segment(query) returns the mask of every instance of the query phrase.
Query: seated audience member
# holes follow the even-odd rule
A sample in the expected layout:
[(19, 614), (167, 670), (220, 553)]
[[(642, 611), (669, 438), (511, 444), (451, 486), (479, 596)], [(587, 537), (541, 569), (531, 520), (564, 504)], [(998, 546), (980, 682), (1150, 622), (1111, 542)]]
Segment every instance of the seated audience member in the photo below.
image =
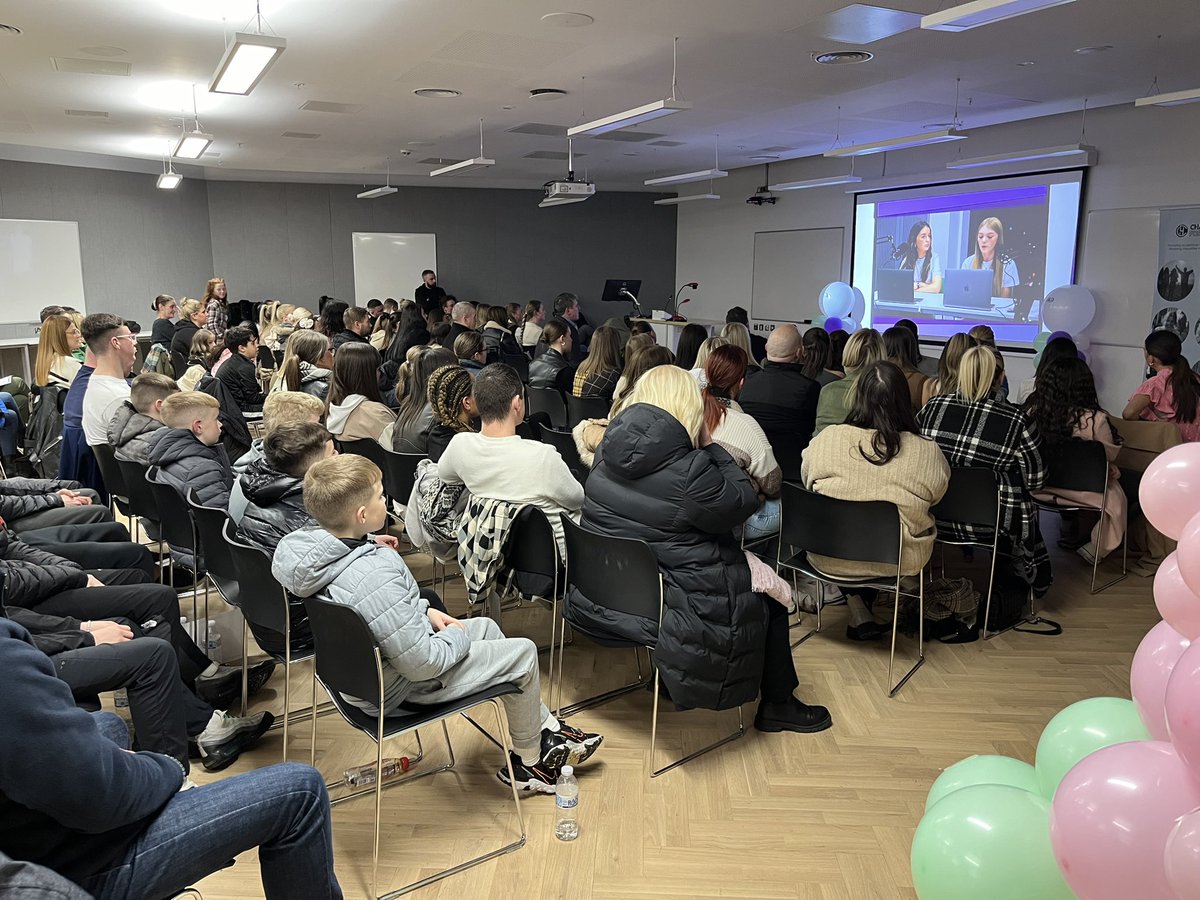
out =
[(624, 390), (627, 383), (625, 372), (636, 355), (645, 350), (656, 345), (652, 337), (643, 333), (632, 335), (624, 348), (622, 370), (621, 375), (618, 379), (614, 389), (614, 401)]
[(504, 306), (493, 306), (489, 311), (488, 319), (483, 324), (481, 333), (489, 362), (503, 362), (510, 365), (518, 364), (526, 358), (510, 329), (508, 308)]
[(904, 376), (908, 387), (910, 399), (914, 412), (920, 409), (924, 392), (924, 385), (930, 378), (919, 371), (919, 352), (917, 342), (910, 331), (897, 325), (884, 330), (883, 339), (887, 360), (898, 367)]
[(304, 307), (282, 304), (277, 313), (277, 323), (274, 330), (271, 334), (272, 341), (270, 347), (273, 353), (280, 353), (284, 352), (289, 338), (298, 330), (311, 330), (316, 322), (310, 310)]
[(1018, 405), (1024, 404), (1035, 390), (1037, 381), (1045, 369), (1052, 363), (1062, 358), (1079, 359), (1078, 350), (1073, 340), (1069, 337), (1061, 336), (1048, 341), (1039, 356), (1034, 376), (1021, 382), (1018, 387), (1017, 400)]
[(915, 323), (909, 319), (899, 319), (894, 326), (904, 328), (911, 333), (918, 346), (918, 371), (930, 378), (935, 378), (939, 375), (938, 364), (938, 359), (933, 357), (926, 357), (920, 354), (920, 341), (918, 329)]
[[(277, 428), (283, 425), (320, 422), (324, 415), (324, 404), (314, 396), (300, 392), (277, 391), (268, 395), (264, 405), (263, 418), (264, 434), (269, 435)], [(241, 488), (240, 477), (252, 464), (265, 458), (263, 447), (265, 437), (253, 441), (250, 449), (232, 464), (234, 483), (230, 493), (228, 512), (235, 524), (239, 524), (246, 507), (246, 499)]]
[(405, 355), (412, 347), (425, 345), (430, 342), (430, 324), (426, 313), (421, 307), (415, 305), (405, 308), (400, 314), (400, 318), (396, 329), (397, 335), (390, 348), (388, 359), (398, 362), (402, 361)]
[(370, 344), (382, 354), (386, 353), (396, 335), (396, 325), (399, 313), (382, 312), (375, 320), (369, 339)]
[(191, 490), (201, 505), (227, 510), (233, 479), (233, 472), (224, 447), (220, 445), (221, 425), (218, 419), (219, 405), (215, 398), (200, 392), (173, 394), (163, 402), (162, 415), (166, 427), (156, 434), (149, 456), (149, 463), (158, 469), (157, 480), (174, 488), (181, 498), (185, 498)]
[[(278, 580), (296, 596), (320, 598), (358, 610), (381, 648), (384, 664), (384, 713), (406, 705), (433, 705), (458, 699), (492, 684), (512, 682), (522, 690), (504, 697), (515, 754), (511, 760), (519, 790), (553, 793), (560, 766), (587, 760), (603, 740), (599, 734), (586, 734), (554, 718), (541, 701), (537, 647), (526, 638), (507, 639), (493, 621), (482, 616), (460, 621), (432, 607), (397, 551), (369, 540), (369, 535), (385, 527), (387, 512), (380, 469), (363, 457), (347, 455), (316, 463), (304, 478), (305, 506), (321, 527), (294, 532), (281, 539), (272, 566)], [(348, 701), (374, 712), (367, 702), (348, 697)], [(498, 774), (502, 782), (510, 784), (507, 767)]]
[[(55, 665), (34, 644), (25, 628), (0, 619), (0, 663), (7, 683), (0, 697), (0, 820), (0, 852), (53, 870), (101, 900), (130, 897), (153, 898), (173, 896), (244, 851), (258, 848), (262, 880), (266, 895), (310, 900), (337, 900), (343, 896), (335, 876), (328, 799), (321, 774), (297, 763), (271, 766), (189, 791), (186, 773), (177, 760), (155, 752), (129, 752), (123, 724), (110, 713), (90, 714), (75, 707), (68, 686), (55, 677)], [(70, 761), (63, 765), (49, 765), (52, 760)]]
[(370, 313), (366, 309), (355, 307), (348, 307), (343, 314), (343, 328), (332, 336), (330, 342), (331, 350), (336, 358), (336, 352), (343, 346), (349, 343), (368, 343), (372, 324)]
[(176, 380), (181, 390), (190, 391), (195, 390), (203, 377), (208, 374), (216, 360), (218, 354), (215, 335), (206, 329), (200, 329), (195, 332), (186, 364), (187, 368), (181, 377)]
[(397, 420), (392, 432), (391, 446), (395, 452), (428, 454), (428, 437), (434, 423), (433, 413), (428, 394), (429, 380), (435, 370), (445, 365), (457, 365), (457, 360), (450, 351), (439, 347), (427, 347), (419, 351), (407, 370), (402, 369), (403, 387), (398, 377), (396, 393), (399, 404)]
[(452, 327), (449, 322), (443, 321), (437, 323), (431, 327), (430, 334), (429, 345), (442, 347), (446, 349), (452, 349), (449, 339), (450, 332)]
[(859, 372), (873, 363), (884, 359), (886, 354), (881, 336), (874, 329), (864, 328), (850, 335), (843, 351), (843, 369), (846, 376), (821, 388), (817, 409), (814, 436), (830, 425), (843, 423), (853, 403), (853, 398)]
[(369, 344), (345, 343), (335, 356), (329, 391), (326, 400), (326, 426), (335, 437), (342, 441), (369, 439), (379, 441), (384, 431), (395, 423), (397, 417), (384, 403), (379, 387), (378, 374), (382, 359), (378, 351)]
[(574, 375), (571, 392), (574, 396), (582, 398), (601, 398), (611, 406), (616, 385), (621, 373), (621, 363), (619, 337), (617, 331), (607, 326), (602, 326), (593, 333), (588, 355)]
[(576, 369), (569, 361), (572, 344), (571, 330), (556, 319), (545, 324), (541, 340), (547, 349), (535, 358), (529, 366), (529, 387), (552, 388), (564, 393), (570, 392), (573, 386)]
[(170, 346), (171, 353), (187, 357), (191, 349), (196, 332), (207, 325), (208, 315), (206, 305), (199, 300), (184, 298), (179, 302), (179, 317)]
[(319, 303), (317, 321), (315, 325), (316, 330), (327, 337), (330, 341), (345, 328), (344, 313), (350, 308), (348, 303), (329, 297), (322, 297)]
[(178, 307), (174, 297), (166, 294), (159, 294), (152, 302), (151, 308), (155, 313), (155, 318), (151, 332), (151, 342), (169, 349), (173, 341), (175, 330), (175, 324), (173, 320), (178, 311)]
[(435, 423), (430, 430), (428, 440), (428, 456), (434, 463), (438, 462), (454, 435), (465, 432), (477, 432), (479, 428), (478, 416), (472, 394), (473, 380), (467, 371), (461, 366), (442, 366), (431, 374), (428, 386), (428, 394)]
[[(723, 327), (719, 336), (725, 339), (730, 343), (741, 348), (747, 355), (748, 367), (756, 369), (761, 367), (761, 362), (753, 357), (753, 344), (748, 327), (740, 322), (729, 322)], [(760, 338), (763, 349), (763, 355), (765, 359), (765, 338)]]
[(993, 352), (997, 367), (996, 377), (997, 381), (994, 391), (996, 400), (1008, 400), (1009, 387), (1005, 370), (1004, 360), (998, 349), (993, 329), (989, 326), (982, 324), (977, 324), (968, 331), (968, 336), (974, 340), (977, 345), (990, 348)]
[(515, 370), (502, 364), (493, 364), (486, 367), (475, 380), (473, 390), (474, 403), (481, 422), (481, 431), (455, 434), (438, 462), (438, 475), (446, 484), (464, 484), (473, 497), (500, 500), (519, 506), (529, 504), (537, 506), (547, 514), (565, 556), (559, 514), (576, 516), (583, 503), (583, 490), (554, 446), (522, 439), (515, 430), (525, 417), (523, 386)]
[(650, 323), (643, 321), (636, 321), (630, 323), (629, 327), (631, 338), (640, 335), (647, 335), (650, 339), (650, 343), (657, 343), (656, 335)]
[(706, 327), (695, 323), (690, 323), (681, 330), (675, 352), (676, 358), (675, 365), (687, 371), (696, 367), (696, 358), (704, 341), (708, 339), (709, 335)]
[(511, 302), (506, 305), (509, 319), (509, 330), (515, 332), (515, 329), (521, 325), (524, 319), (524, 307), (519, 303), (515, 302)]
[(258, 342), (250, 329), (243, 325), (227, 330), (225, 337), (225, 346), (231, 353), (230, 357), (215, 374), (228, 388), (239, 409), (244, 413), (262, 411), (263, 396), (256, 368), (258, 349)]
[(131, 386), (131, 396), (117, 410), (108, 427), (108, 443), (113, 449), (117, 459), (135, 462), (147, 467), (152, 434), (164, 427), (161, 412), (162, 406), (167, 397), (181, 390), (174, 380), (160, 374), (148, 373), (136, 377)]
[(95, 491), (81, 488), (78, 482), (66, 479), (42, 479), (11, 477), (0, 480), (0, 518), (5, 526), (15, 532), (24, 532), (67, 525), (82, 525), (113, 522), (111, 511), (101, 503)]
[(713, 442), (704, 420), (704, 405), (694, 379), (678, 367), (662, 366), (647, 372), (635, 385), (631, 402), (611, 422), (588, 481), (582, 524), (593, 532), (646, 541), (656, 556), (663, 581), (664, 612), (661, 624), (596, 606), (574, 588), (567, 593), (564, 616), (586, 632), (655, 645), (654, 660), (671, 701), (684, 708), (730, 709), (762, 695), (754, 726), (763, 731), (817, 732), (831, 726), (826, 708), (806, 705), (792, 695), (798, 684), (788, 638), (788, 614), (784, 605), (753, 591), (750, 567), (732, 532), (760, 507), (752, 481), (723, 448)]
[(727, 344), (709, 353), (705, 366), (705, 386), (702, 392), (704, 404), (704, 422), (714, 442), (724, 448), (750, 477), (760, 501), (759, 509), (744, 523), (743, 532), (746, 539), (755, 540), (777, 533), (780, 526), (780, 493), (782, 482), (782, 472), (764, 432), (755, 420), (736, 406), (736, 401), (744, 385), (749, 358), (742, 348)]
[(546, 319), (546, 313), (543, 302), (539, 300), (532, 300), (525, 306), (523, 319), (516, 331), (515, 336), (524, 351), (531, 352), (538, 345)]
[(296, 391), (310, 394), (323, 401), (327, 395), (333, 362), (329, 341), (324, 335), (312, 330), (302, 329), (296, 331), (288, 338), (283, 361), (269, 391)]
[[(805, 453), (802, 471), (803, 485), (815, 493), (851, 501), (887, 501), (897, 506), (903, 531), (902, 576), (919, 576), (932, 553), (937, 533), (930, 510), (945, 494), (951, 472), (937, 443), (921, 436), (914, 416), (909, 388), (901, 369), (890, 361), (875, 361), (860, 371), (852, 407), (844, 423), (831, 425), (814, 438)], [(874, 590), (845, 588), (850, 616), (846, 634), (853, 640), (873, 640), (891, 630), (873, 619), (868, 607), (874, 600)], [(836, 578), (894, 578), (894, 566), (811, 555), (810, 560), (820, 570)]]
[(831, 353), (830, 369), (840, 377), (845, 375), (843, 363), (843, 353), (850, 334), (843, 329), (837, 329), (829, 333)]
[(728, 339), (718, 336), (705, 338), (696, 354), (694, 366), (689, 372), (702, 390), (705, 386), (705, 365), (709, 356), (713, 350), (719, 347), (728, 345)]
[(1120, 483), (1120, 470), (1115, 464), (1122, 441), (1099, 402), (1092, 373), (1087, 364), (1076, 357), (1061, 357), (1038, 374), (1036, 388), (1024, 405), (1025, 412), (1041, 434), (1046, 455), (1050, 456), (1072, 438), (1103, 443), (1109, 464), (1107, 501), (1103, 493), (1062, 490), (1048, 483), (1045, 491), (1036, 493), (1038, 499), (1080, 504), (1099, 509), (1105, 503), (1106, 516), (1092, 530), (1090, 541), (1077, 549), (1077, 553), (1089, 564), (1105, 557), (1121, 545), (1127, 524), (1128, 504)]
[(1200, 377), (1189, 368), (1188, 361), (1183, 355), (1180, 339), (1172, 331), (1154, 331), (1147, 337), (1144, 344), (1146, 365), (1154, 371), (1154, 375), (1140, 386), (1130, 398), (1122, 414), (1122, 419), (1174, 422), (1185, 442), (1200, 440)]
[(384, 302), (376, 298), (372, 298), (365, 306), (370, 318), (372, 329), (379, 316), (383, 311)]
[(750, 344), (749, 356), (760, 366), (767, 356), (766, 349), (767, 339), (750, 331), (748, 314), (744, 307), (734, 306), (727, 311), (725, 322), (729, 324), (739, 324), (746, 328)]
[(81, 367), (81, 362), (72, 355), (83, 343), (82, 335), (71, 317), (62, 314), (49, 317), (43, 321), (39, 335), (34, 374), (34, 384), (40, 388), (51, 384), (66, 388), (73, 382)]
[[(83, 407), (87, 386), (94, 371), (95, 357), (88, 349), (84, 363), (66, 394), (63, 404), (62, 439), (60, 446), (60, 456), (57, 477), (62, 479), (84, 482), (94, 486), (103, 482), (92, 449), (87, 445), (83, 427)], [(42, 392), (42, 399), (57, 403), (57, 393), (61, 388), (53, 388)]]
[(455, 303), (451, 315), (452, 324), (444, 346), (453, 347), (454, 343), (462, 333), (476, 330), (477, 324), (477, 310), (475, 304), (468, 301), (460, 301)]
[(654, 344), (629, 356), (617, 389), (608, 417), (604, 419), (584, 419), (572, 429), (574, 440), (582, 462), (590, 468), (593, 464), (595, 451), (603, 438), (607, 425), (631, 400), (633, 390), (641, 376), (651, 369), (664, 365), (674, 365), (674, 355), (665, 347)]
[(946, 343), (938, 362), (938, 375), (928, 380), (923, 387), (922, 407), (927, 404), (932, 397), (953, 394), (958, 391), (958, 374), (963, 354), (976, 344), (966, 333), (955, 333)]
[[(1015, 573), (1039, 596), (1044, 595), (1053, 581), (1050, 562), (1039, 528), (1037, 510), (1030, 493), (1042, 489), (1046, 475), (1039, 431), (1025, 412), (1005, 402), (990, 399), (995, 371), (994, 356), (989, 348), (971, 347), (962, 356), (955, 393), (937, 395), (922, 408), (917, 417), (923, 435), (935, 439), (951, 467), (980, 467), (994, 470), (1000, 488), (1002, 541), (1010, 542)], [(951, 526), (950, 535), (967, 540), (982, 539), (971, 526)]]
[(130, 385), (126, 379), (131, 372), (137, 353), (136, 339), (122, 318), (106, 313), (88, 315), (84, 320), (82, 331), (89, 349), (97, 362), (88, 382), (83, 402), (83, 428), (86, 441), (89, 447), (107, 443), (107, 427), (120, 403), (130, 397)]
[(468, 331), (458, 335), (454, 342), (453, 350), (459, 365), (466, 369), (474, 377), (487, 363), (487, 353), (482, 335), (474, 331)]
[[(591, 329), (583, 318), (578, 296), (571, 292), (562, 292), (555, 297), (553, 309), (555, 320), (570, 333), (570, 343), (563, 354), (573, 368), (577, 368), (586, 353), (587, 337), (582, 329), (586, 327), (589, 334)], [(546, 345), (550, 345), (550, 341), (545, 341)]]
[(776, 328), (767, 340), (767, 360), (760, 371), (752, 373), (741, 393), (739, 402), (743, 410), (757, 421), (770, 442), (776, 458), (782, 467), (784, 480), (797, 480), (800, 474), (801, 456), (813, 433), (820, 389), (818, 383), (803, 374), (801, 338), (795, 325), (786, 324)]
[(805, 332), (802, 339), (802, 374), (818, 383), (821, 387), (842, 377), (842, 373), (834, 372), (830, 367), (832, 363), (832, 349), (829, 334), (822, 327), (812, 327)]

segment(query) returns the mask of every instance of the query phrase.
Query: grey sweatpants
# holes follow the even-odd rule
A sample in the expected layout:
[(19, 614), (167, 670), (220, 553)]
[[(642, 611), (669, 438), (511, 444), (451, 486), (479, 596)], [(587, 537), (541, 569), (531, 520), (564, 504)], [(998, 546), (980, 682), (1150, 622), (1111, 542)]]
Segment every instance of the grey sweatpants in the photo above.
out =
[(507, 638), (493, 620), (484, 616), (461, 620), (472, 642), (468, 655), (438, 678), (415, 683), (405, 702), (420, 705), (432, 705), (454, 701), (498, 683), (511, 682), (521, 689), (521, 693), (502, 696), (509, 722), (509, 730), (515, 751), (529, 762), (530, 754), (540, 754), (540, 739), (543, 725), (553, 721), (548, 709), (541, 701), (540, 678), (536, 644), (527, 638)]

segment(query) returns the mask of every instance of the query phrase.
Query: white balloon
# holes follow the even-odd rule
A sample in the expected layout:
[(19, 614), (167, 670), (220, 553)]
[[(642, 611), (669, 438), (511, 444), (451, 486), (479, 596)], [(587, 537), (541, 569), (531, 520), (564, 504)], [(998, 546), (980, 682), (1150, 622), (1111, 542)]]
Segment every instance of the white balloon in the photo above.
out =
[(1096, 310), (1095, 298), (1089, 289), (1081, 285), (1065, 285), (1056, 288), (1047, 295), (1042, 305), (1042, 320), (1046, 329), (1050, 331), (1062, 330), (1074, 336), (1085, 330), (1094, 318)]
[(844, 282), (836, 281), (825, 286), (820, 295), (820, 307), (823, 313), (828, 316), (839, 317), (847, 316), (851, 311), (854, 300), (854, 293), (850, 285)]
[(1082, 352), (1087, 351), (1090, 347), (1090, 338), (1084, 334), (1077, 334), (1072, 337), (1077, 349)]
[(861, 289), (852, 285), (852, 290), (854, 294), (854, 299), (851, 310), (849, 314), (850, 318), (857, 322), (862, 322), (865, 314), (865, 297)]

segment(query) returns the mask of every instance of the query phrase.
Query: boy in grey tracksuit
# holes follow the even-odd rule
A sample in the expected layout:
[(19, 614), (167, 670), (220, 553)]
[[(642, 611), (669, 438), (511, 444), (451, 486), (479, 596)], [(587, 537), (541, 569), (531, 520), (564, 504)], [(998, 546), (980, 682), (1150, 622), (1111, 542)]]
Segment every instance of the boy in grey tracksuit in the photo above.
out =
[[(375, 542), (368, 536), (384, 527), (387, 510), (379, 468), (363, 457), (345, 454), (318, 462), (305, 474), (304, 499), (308, 512), (321, 526), (289, 533), (280, 541), (273, 558), (273, 573), (288, 590), (300, 597), (318, 597), (356, 609), (368, 625), (384, 659), (384, 711), (392, 711), (403, 705), (432, 705), (452, 701), (498, 683), (513, 682), (522, 693), (503, 696), (515, 753), (511, 762), (519, 789), (553, 794), (561, 765), (585, 761), (603, 741), (601, 735), (585, 733), (556, 719), (541, 701), (536, 645), (526, 638), (507, 638), (489, 618), (456, 619), (433, 608), (421, 596), (415, 580), (394, 547)], [(376, 709), (362, 700), (346, 699), (374, 713)], [(500, 780), (509, 783), (507, 767), (499, 772)]]

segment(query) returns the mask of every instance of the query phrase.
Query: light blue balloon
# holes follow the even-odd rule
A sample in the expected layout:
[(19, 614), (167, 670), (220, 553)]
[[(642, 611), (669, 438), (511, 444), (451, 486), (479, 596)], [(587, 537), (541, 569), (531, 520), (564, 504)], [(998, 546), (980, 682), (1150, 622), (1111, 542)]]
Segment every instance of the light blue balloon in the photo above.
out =
[(850, 285), (844, 282), (838, 281), (827, 284), (820, 294), (820, 308), (825, 315), (835, 317), (848, 316), (852, 310), (855, 298), (853, 290)]

